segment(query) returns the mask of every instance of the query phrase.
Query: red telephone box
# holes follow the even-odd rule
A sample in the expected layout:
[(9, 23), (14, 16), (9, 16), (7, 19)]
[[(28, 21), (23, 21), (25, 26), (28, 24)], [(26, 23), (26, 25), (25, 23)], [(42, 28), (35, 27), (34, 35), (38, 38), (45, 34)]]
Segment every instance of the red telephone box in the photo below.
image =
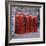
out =
[(33, 28), (32, 24), (33, 18), (32, 17), (34, 16), (30, 15), (29, 18), (29, 32), (33, 32)]
[(38, 19), (37, 16), (35, 16), (33, 17), (34, 25), (34, 32), (37, 32), (38, 26), (37, 27), (38, 22), (37, 24)]
[[(15, 17), (15, 22), (17, 18), (17, 22), (14, 23), (16, 23), (15, 26), (17, 23), (17, 30), (15, 30), (15, 33), (20, 34), (24, 33), (25, 28), (24, 27), (24, 18), (23, 14), (20, 13), (22, 12), (18, 12)], [(17, 16), (17, 17), (16, 18), (16, 16)], [(16, 29), (16, 28), (15, 27), (15, 29)]]
[(29, 30), (29, 16), (26, 16), (26, 31), (28, 34)]

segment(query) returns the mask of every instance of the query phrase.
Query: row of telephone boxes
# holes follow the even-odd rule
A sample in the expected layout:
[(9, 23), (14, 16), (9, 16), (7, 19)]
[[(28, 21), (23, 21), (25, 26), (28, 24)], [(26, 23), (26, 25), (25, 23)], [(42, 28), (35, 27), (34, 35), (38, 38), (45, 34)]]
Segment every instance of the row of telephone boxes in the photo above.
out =
[(37, 23), (38, 19), (37, 16), (33, 15), (35, 16), (31, 15), (29, 15), (26, 13), (17, 12), (15, 16), (15, 21), (14, 19), (15, 23), (14, 21), (15, 28), (14, 26), (15, 30), (16, 35), (17, 34), (20, 34), (32, 32), (37, 32), (38, 28), (37, 24), (38, 26), (38, 21)]

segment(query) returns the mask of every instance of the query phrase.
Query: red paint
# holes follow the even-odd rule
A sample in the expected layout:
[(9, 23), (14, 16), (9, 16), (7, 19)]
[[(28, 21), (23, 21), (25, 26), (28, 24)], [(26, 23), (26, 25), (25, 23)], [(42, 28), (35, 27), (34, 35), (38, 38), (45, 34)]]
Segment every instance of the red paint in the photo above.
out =
[(19, 15), (19, 31), (20, 33), (24, 33), (24, 23), (23, 25), (24, 21), (24, 16), (23, 15)]
[(19, 14), (15, 15), (15, 33), (19, 33), (19, 30), (18, 32), (19, 29), (19, 25), (18, 27), (19, 23), (19, 19), (18, 21), (19, 17), (19, 15), (17, 15)]
[(33, 32), (33, 31), (32, 28), (33, 30), (32, 23), (32, 19), (33, 21), (32, 16), (31, 14), (29, 17), (29, 32)]
[(29, 30), (29, 16), (26, 16), (26, 31), (28, 34)]

